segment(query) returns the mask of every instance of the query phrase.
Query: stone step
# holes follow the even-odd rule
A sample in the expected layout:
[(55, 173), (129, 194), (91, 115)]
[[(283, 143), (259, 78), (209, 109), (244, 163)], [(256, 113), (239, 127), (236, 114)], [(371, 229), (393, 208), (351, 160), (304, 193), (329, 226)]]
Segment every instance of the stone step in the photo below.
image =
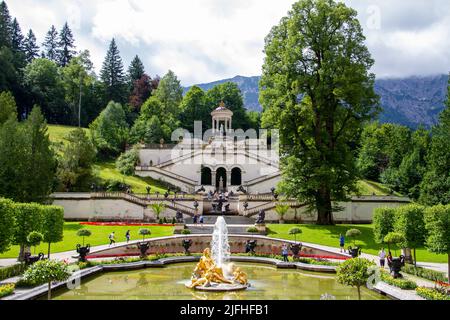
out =
[[(227, 225), (254, 225), (255, 223), (255, 219), (250, 218), (241, 216), (223, 216)], [(210, 215), (206, 216), (207, 215), (203, 216), (205, 225), (213, 225), (216, 223), (217, 219), (220, 216), (214, 215)], [(185, 224), (193, 224), (193, 218), (189, 218), (185, 219)]]
[[(191, 232), (191, 234), (212, 234), (214, 230), (214, 227), (206, 226), (191, 226), (188, 228)], [(249, 233), (246, 231), (248, 227), (249, 226), (243, 227), (238, 227), (228, 226), (228, 234), (249, 235), (256, 235), (253, 233)]]

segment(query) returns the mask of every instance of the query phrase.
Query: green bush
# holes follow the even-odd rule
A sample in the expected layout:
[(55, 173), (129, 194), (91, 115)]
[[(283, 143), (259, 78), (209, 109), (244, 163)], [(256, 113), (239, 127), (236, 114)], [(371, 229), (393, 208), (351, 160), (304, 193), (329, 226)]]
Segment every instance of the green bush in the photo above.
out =
[(255, 227), (248, 227), (246, 231), (250, 233), (257, 233), (260, 231)]
[(182, 230), (181, 234), (186, 235), (192, 234), (190, 233), (192, 232), (188, 229), (183, 229), (185, 230)]
[(119, 172), (125, 175), (131, 176), (134, 174), (136, 165), (139, 163), (139, 151), (137, 147), (136, 146), (131, 149), (120, 155), (116, 162), (116, 167)]
[(417, 284), (413, 281), (405, 279), (395, 279), (385, 271), (381, 271), (381, 280), (386, 283), (393, 286), (406, 290), (413, 290), (417, 288)]
[(9, 266), (2, 268), (0, 268), (0, 281), (13, 277), (17, 276), (21, 274), (25, 271), (27, 267), (25, 263), (21, 263), (17, 264)]
[(17, 286), (21, 286), (30, 287), (38, 286), (49, 282), (56, 281), (63, 281), (69, 278), (70, 272), (66, 263), (55, 260), (40, 260), (28, 268), (25, 272), (22, 279), (17, 283)]
[(13, 201), (5, 199), (0, 199), (0, 253), (8, 251), (10, 247), (13, 238), (14, 232), (15, 217), (14, 210)]
[(429, 288), (423, 287), (419, 287), (416, 289), (416, 293), (423, 298), (427, 300), (450, 300), (450, 296), (447, 294), (436, 289)]
[(448, 280), (444, 273), (438, 271), (427, 269), (420, 267), (414, 267), (413, 265), (407, 264), (401, 268), (403, 272), (435, 282), (439, 281), (442, 282), (447, 282)]
[(349, 286), (356, 287), (358, 291), (358, 300), (361, 300), (361, 296), (360, 287), (365, 286), (368, 280), (373, 274), (372, 266), (375, 264), (373, 262), (366, 259), (360, 258), (356, 258), (347, 260), (340, 265), (337, 269), (337, 279), (338, 283)]
[(5, 285), (1, 285), (0, 288), (0, 298), (6, 297), (7, 296), (13, 294), (13, 293), (15, 289), (15, 285), (13, 284), (7, 284)]

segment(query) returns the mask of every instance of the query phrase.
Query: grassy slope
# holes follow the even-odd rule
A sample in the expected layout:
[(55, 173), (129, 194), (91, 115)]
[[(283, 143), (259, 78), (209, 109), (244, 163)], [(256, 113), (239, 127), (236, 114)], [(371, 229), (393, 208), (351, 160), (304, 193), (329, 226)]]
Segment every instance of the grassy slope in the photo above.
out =
[[(161, 193), (167, 192), (165, 188), (156, 181), (150, 178), (145, 178), (134, 176), (127, 176), (122, 174), (116, 169), (114, 161), (110, 161), (108, 162), (99, 162), (94, 165), (93, 170), (94, 175), (103, 180), (114, 180), (122, 182), (132, 186), (133, 192), (138, 193), (146, 193), (146, 189), (147, 185), (150, 185), (152, 189), (152, 193), (157, 191)], [(76, 127), (53, 125), (49, 125), (48, 130), (51, 142), (59, 144), (62, 143), (66, 143), (65, 136), (72, 130), (76, 129)], [(84, 129), (89, 137), (90, 133), (89, 129)]]
[[(270, 230), (269, 237), (293, 240), (293, 236), (288, 234), (289, 230), (294, 227), (298, 227), (302, 230), (302, 234), (297, 235), (297, 239), (301, 241), (335, 247), (339, 247), (339, 236), (341, 233), (345, 235), (347, 230), (355, 228), (359, 229), (362, 233), (361, 237), (357, 240), (357, 244), (361, 245), (365, 253), (377, 255), (381, 247), (380, 245), (374, 242), (373, 231), (373, 225), (343, 225), (329, 226), (307, 225), (272, 224), (268, 226)], [(417, 257), (419, 261), (443, 263), (447, 262), (447, 255), (437, 255), (429, 252), (424, 248), (417, 249)], [(346, 239), (346, 247), (352, 244), (350, 239)], [(391, 248), (393, 253), (395, 248)], [(400, 251), (396, 249), (398, 255)]]
[[(138, 233), (139, 229), (144, 228), (150, 229), (151, 235), (146, 238), (151, 238), (169, 236), (173, 234), (173, 227), (170, 226), (166, 227), (141, 227), (135, 226), (131, 227), (113, 226), (84, 226), (74, 222), (66, 222), (64, 228), (64, 238), (62, 242), (56, 243), (51, 245), (51, 251), (55, 253), (60, 252), (75, 250), (77, 244), (82, 243), (82, 239), (75, 234), (80, 229), (85, 228), (90, 230), (92, 232), (92, 236), (88, 238), (85, 238), (85, 243), (88, 243), (92, 246), (104, 245), (109, 243), (108, 237), (110, 233), (114, 231), (116, 235), (116, 241), (121, 242), (126, 241), (125, 236), (126, 231), (130, 229), (131, 235), (131, 240), (143, 239)], [(19, 251), (19, 246), (12, 246), (8, 252), (0, 254), (0, 258), (17, 258)], [(47, 253), (47, 244), (44, 243), (36, 248), (36, 253), (40, 252)], [(32, 252), (34, 252), (34, 248), (32, 248)]]

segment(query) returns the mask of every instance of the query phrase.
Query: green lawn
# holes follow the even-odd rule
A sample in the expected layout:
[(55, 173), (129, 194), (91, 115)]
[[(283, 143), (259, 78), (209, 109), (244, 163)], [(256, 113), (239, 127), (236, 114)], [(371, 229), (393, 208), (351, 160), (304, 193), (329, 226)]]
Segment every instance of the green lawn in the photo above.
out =
[[(339, 236), (341, 233), (345, 235), (347, 230), (355, 228), (359, 229), (362, 233), (361, 237), (357, 240), (357, 244), (360, 245), (365, 253), (377, 255), (381, 247), (381, 246), (373, 241), (373, 225), (343, 225), (329, 226), (307, 225), (279, 224), (269, 224), (269, 237), (293, 240), (293, 236), (288, 234), (289, 230), (294, 227), (298, 227), (302, 230), (302, 234), (297, 235), (297, 239), (305, 242), (329, 246), (339, 248)], [(418, 261), (426, 262), (447, 263), (447, 255), (437, 255), (429, 252), (424, 248), (417, 249), (417, 257)], [(346, 248), (351, 244), (351, 240), (346, 238)], [(396, 249), (398, 254), (400, 250)]]
[[(66, 143), (67, 140), (65, 138), (69, 133), (69, 132), (74, 130), (78, 128), (76, 127), (57, 125), (48, 125), (48, 130), (50, 141), (56, 143)], [(90, 133), (89, 129), (83, 128), (83, 129), (89, 137)]]
[(149, 184), (152, 193), (159, 192), (162, 194), (168, 190), (157, 181), (151, 178), (147, 177), (131, 176), (127, 176), (122, 174), (117, 170), (114, 161), (106, 162), (96, 163), (93, 167), (93, 174), (98, 177), (102, 180), (112, 180), (119, 181), (131, 186), (134, 193), (146, 193), (146, 188)]
[[(80, 229), (85, 228), (90, 230), (92, 233), (91, 237), (85, 239), (86, 243), (88, 243), (92, 246), (96, 246), (110, 243), (109, 242), (108, 237), (110, 233), (114, 231), (116, 235), (116, 241), (121, 242), (126, 241), (125, 236), (126, 231), (130, 229), (131, 235), (131, 240), (138, 240), (143, 238), (138, 233), (141, 228), (149, 228), (152, 234), (147, 238), (163, 237), (173, 235), (173, 227), (169, 226), (165, 227), (143, 227), (101, 226), (84, 226), (74, 222), (66, 222), (64, 228), (64, 241), (52, 245), (52, 253), (74, 250), (77, 244), (83, 240), (75, 234)], [(12, 246), (8, 252), (0, 254), (0, 258), (17, 258), (19, 251), (19, 246)], [(42, 252), (47, 253), (47, 244), (42, 244), (36, 248), (36, 252)], [(33, 253), (34, 248), (32, 248)]]
[[(374, 194), (378, 196), (382, 196), (391, 194), (389, 188), (382, 184), (377, 182), (366, 180), (359, 180), (357, 184), (358, 189), (360, 194), (363, 195), (370, 195)], [(401, 196), (401, 194), (394, 192), (395, 197), (396, 196)]]

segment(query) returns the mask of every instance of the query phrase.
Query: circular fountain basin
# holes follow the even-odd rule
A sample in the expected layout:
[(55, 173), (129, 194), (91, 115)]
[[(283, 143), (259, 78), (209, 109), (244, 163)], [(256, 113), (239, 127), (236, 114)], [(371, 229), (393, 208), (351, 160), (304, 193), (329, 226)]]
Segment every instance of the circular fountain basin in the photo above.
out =
[[(234, 284), (214, 283), (212, 283), (211, 286), (199, 286), (194, 288), (194, 290), (200, 291), (211, 292), (222, 292), (241, 291), (245, 290), (251, 285)], [(190, 282), (185, 284), (187, 288), (190, 284)]]

